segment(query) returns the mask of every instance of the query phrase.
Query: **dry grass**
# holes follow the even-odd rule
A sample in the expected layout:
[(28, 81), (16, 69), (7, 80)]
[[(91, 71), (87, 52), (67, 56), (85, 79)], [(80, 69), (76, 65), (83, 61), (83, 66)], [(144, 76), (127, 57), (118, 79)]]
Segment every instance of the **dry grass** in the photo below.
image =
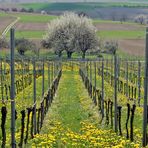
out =
[(18, 29), (16, 30), (26, 31), (24, 30), (29, 31), (30, 29), (30, 31), (34, 30), (32, 31), (42, 31), (47, 30), (47, 23), (24, 23), (20, 22), (16, 24), (15, 27), (16, 28)]
[(12, 17), (0, 17), (0, 33), (2, 33), (7, 26), (16, 19)]

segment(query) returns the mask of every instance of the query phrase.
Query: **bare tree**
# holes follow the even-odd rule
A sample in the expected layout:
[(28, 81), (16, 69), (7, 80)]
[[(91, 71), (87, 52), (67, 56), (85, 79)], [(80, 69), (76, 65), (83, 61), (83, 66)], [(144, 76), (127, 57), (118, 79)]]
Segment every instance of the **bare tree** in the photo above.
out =
[(134, 19), (134, 21), (141, 24), (142, 26), (142, 24), (146, 24), (147, 22), (147, 16), (143, 14), (139, 14), (141, 15), (137, 15)]
[(114, 54), (115, 54), (118, 48), (118, 42), (116, 41), (110, 40), (112, 41), (106, 41), (104, 45), (104, 47), (107, 51), (108, 52)]
[(22, 38), (18, 39), (16, 39), (15, 42), (16, 48), (18, 52), (20, 55), (24, 55), (27, 50), (33, 50), (31, 51), (35, 50), (36, 46), (34, 43), (26, 39)]
[(126, 22), (127, 18), (128, 19), (126, 14), (122, 14), (120, 20), (121, 23)]
[(112, 21), (116, 21), (117, 17), (116, 12), (112, 12), (111, 15), (111, 17)]

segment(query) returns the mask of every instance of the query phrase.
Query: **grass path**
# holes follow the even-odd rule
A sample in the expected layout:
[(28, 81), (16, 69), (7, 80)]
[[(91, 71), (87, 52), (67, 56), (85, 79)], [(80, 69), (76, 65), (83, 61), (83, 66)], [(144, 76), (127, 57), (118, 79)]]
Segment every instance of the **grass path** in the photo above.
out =
[[(47, 118), (45, 120), (45, 125), (42, 130), (43, 132), (47, 130), (46, 126), (49, 118), (51, 119), (60, 121), (63, 125), (64, 126), (69, 128), (73, 131), (78, 132), (81, 126), (80, 123), (85, 120), (86, 120), (90, 117), (92, 117), (92, 115), (91, 111), (86, 109), (86, 106), (89, 105), (88, 103), (92, 104), (92, 102), (90, 98), (88, 96), (87, 92), (84, 88), (84, 86), (78, 73), (79, 72), (72, 71), (74, 72), (68, 71), (64, 71), (66, 72), (63, 72), (62, 78), (61, 78), (58, 90), (57, 95), (53, 104), (50, 110), (49, 111), (49, 117), (47, 114)], [(87, 104), (86, 104), (82, 106), (84, 100), (87, 100)], [(93, 109), (93, 104), (92, 107)]]
[(63, 76), (63, 79), (59, 87), (59, 90), (57, 98), (59, 101), (58, 111), (57, 111), (63, 124), (63, 125), (67, 126), (72, 129), (75, 130), (79, 130), (80, 124), (79, 124), (83, 119), (87, 118), (87, 117), (83, 111), (83, 110), (80, 104), (80, 93), (78, 87), (80, 84), (78, 78), (77, 80), (77, 75), (76, 75), (73, 73), (69, 72), (65, 72)]

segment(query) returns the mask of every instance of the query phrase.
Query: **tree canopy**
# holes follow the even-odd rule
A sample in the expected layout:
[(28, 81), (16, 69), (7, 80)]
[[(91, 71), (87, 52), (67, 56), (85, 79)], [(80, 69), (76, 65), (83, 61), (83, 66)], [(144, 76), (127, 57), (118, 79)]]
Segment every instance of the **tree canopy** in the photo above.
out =
[(17, 50), (20, 55), (24, 55), (27, 50), (33, 50), (31, 51), (35, 50), (36, 46), (34, 43), (24, 38), (19, 38), (21, 39), (16, 39), (15, 41), (15, 45)]

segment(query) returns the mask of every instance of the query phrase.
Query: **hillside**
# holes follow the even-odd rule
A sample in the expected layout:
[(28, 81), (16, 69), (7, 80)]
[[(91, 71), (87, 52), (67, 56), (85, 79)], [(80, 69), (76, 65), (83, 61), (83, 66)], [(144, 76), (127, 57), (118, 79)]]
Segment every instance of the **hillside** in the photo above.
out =
[[(88, 1), (90, 0), (83, 0), (82, 2), (78, 0), (77, 0), (78, 2), (75, 1), (75, 3), (70, 3), (73, 1), (68, 1), (56, 0), (56, 4), (54, 1), (47, 2), (46, 0), (41, 3), (40, 0), (35, 1), (37, 0), (32, 1), (26, 0), (28, 1), (21, 1), (24, 3), (2, 3), (0, 4), (0, 8), (18, 8), (19, 11), (22, 8), (28, 9), (26, 10), (32, 9), (36, 12), (40, 13), (43, 10), (50, 14), (57, 15), (61, 14), (65, 11), (83, 12), (87, 14), (88, 17), (100, 19), (120, 21), (123, 17), (127, 19), (125, 20), (131, 21), (139, 14), (143, 14), (148, 15), (148, 1), (144, 0), (140, 3), (137, 3), (138, 1), (135, 2), (131, 0), (120, 1), (116, 2), (110, 1), (108, 0), (101, 2), (101, 0), (90, 2)], [(83, 1), (87, 1), (87, 3), (85, 2)]]
[(101, 3), (97, 2), (99, 3), (36, 3), (20, 4), (20, 8), (21, 7), (28, 9), (33, 7), (34, 11), (41, 12), (39, 11), (43, 10), (47, 11), (49, 14), (53, 14), (58, 15), (63, 13), (64, 11), (85, 12), (89, 17), (94, 18), (101, 19), (114, 20), (118, 21), (122, 19), (123, 17), (130, 21), (131, 21), (139, 14), (144, 14), (148, 15), (148, 4), (144, 4), (126, 3), (111, 3), (113, 2), (107, 3), (103, 2)]

